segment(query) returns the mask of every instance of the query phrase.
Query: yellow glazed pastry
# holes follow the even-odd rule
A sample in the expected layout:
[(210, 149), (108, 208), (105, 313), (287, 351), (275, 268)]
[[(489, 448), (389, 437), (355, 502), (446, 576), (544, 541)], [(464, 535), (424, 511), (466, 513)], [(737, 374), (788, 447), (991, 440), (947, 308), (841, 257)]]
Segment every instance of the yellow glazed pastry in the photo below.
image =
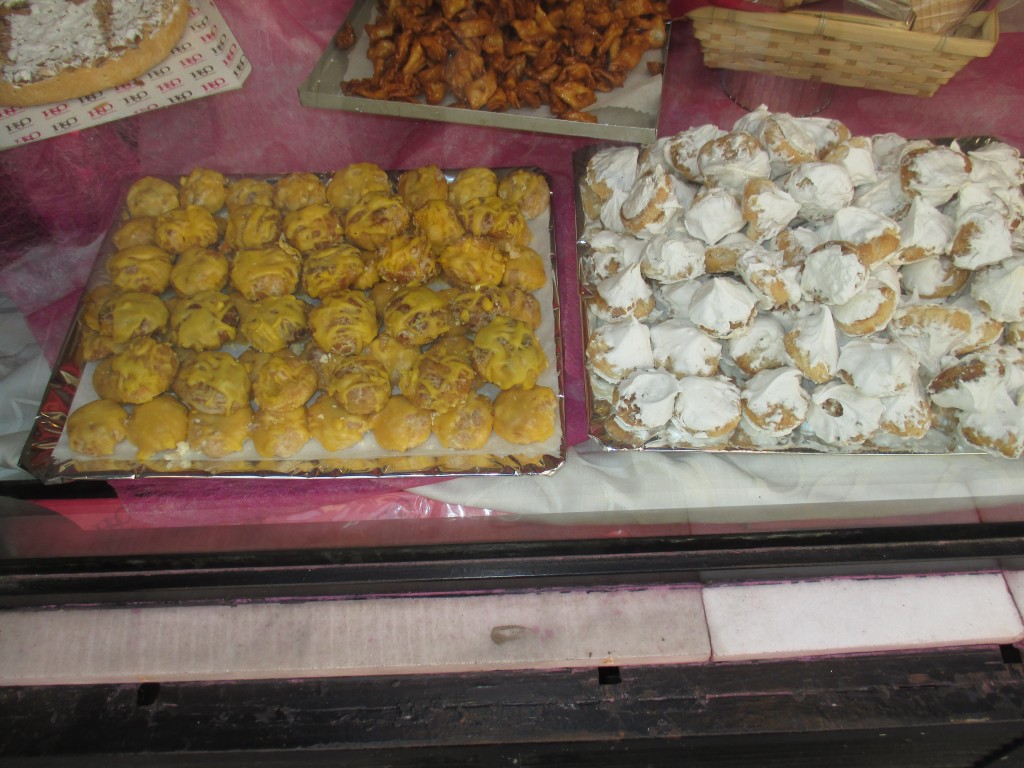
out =
[(402, 373), (411, 367), (422, 354), (419, 346), (412, 346), (401, 343), (386, 331), (379, 334), (366, 349), (367, 354), (382, 365), (388, 371), (392, 384), (397, 384)]
[(349, 165), (337, 171), (327, 185), (326, 190), (327, 202), (339, 212), (345, 212), (358, 202), (366, 194), (372, 192), (390, 194), (392, 190), (387, 171), (372, 162), (357, 162)]
[(442, 445), (451, 450), (474, 450), (483, 447), (491, 435), (494, 417), (492, 403), (487, 397), (479, 394), (472, 394), (460, 407), (441, 413), (435, 414), (433, 418), (433, 431)]
[(521, 321), (510, 318), (498, 318), (477, 332), (471, 357), (474, 367), (485, 380), (504, 389), (515, 387), (531, 387), (547, 364), (547, 358), (531, 327)]
[(477, 290), (458, 291), (449, 299), (449, 306), (454, 322), (472, 332), (480, 329), (498, 317), (505, 316), (511, 316), (512, 305), (509, 293), (499, 288), (484, 287)]
[(306, 412), (303, 405), (290, 410), (282, 411), (257, 410), (250, 425), (250, 437), (257, 452), (262, 458), (287, 458), (294, 455), (309, 441), (310, 435), (308, 430)]
[(282, 225), (282, 230), (287, 241), (303, 254), (309, 254), (320, 249), (339, 244), (344, 234), (342, 224), (334, 209), (326, 203), (316, 203), (286, 213)]
[(402, 344), (411, 345), (422, 345), (430, 342), (447, 332), (450, 327), (450, 315), (446, 301), (436, 292), (423, 286), (399, 290), (387, 303), (384, 312), (384, 326), (387, 332)]
[(457, 208), (461, 207), (480, 197), (496, 196), (498, 192), (498, 179), (493, 170), (483, 167), (474, 167), (461, 170), (457, 173), (448, 187), (448, 200)]
[(117, 228), (112, 237), (112, 243), (116, 249), (121, 249), (136, 245), (151, 245), (155, 243), (155, 217), (142, 216), (135, 218), (130, 218)]
[(413, 218), (420, 231), (426, 238), (432, 250), (438, 255), (445, 246), (461, 237), (465, 234), (465, 228), (459, 219), (456, 209), (449, 202), (442, 200), (431, 200), (414, 210)]
[(259, 248), (275, 242), (281, 234), (282, 217), (280, 212), (272, 206), (258, 203), (246, 203), (230, 208), (224, 238), (225, 245), (233, 249), (252, 249)]
[(373, 301), (360, 292), (350, 290), (340, 292), (324, 298), (320, 306), (309, 311), (309, 323), (314, 341), (324, 352), (348, 355), (360, 353), (377, 335), (378, 323)]
[(397, 395), (391, 398), (374, 420), (374, 435), (379, 446), (386, 450), (400, 452), (410, 450), (422, 444), (430, 437), (432, 430), (432, 419), (430, 411), (416, 407), (409, 399), (401, 395)]
[(398, 234), (382, 243), (380, 248), (377, 268), (382, 280), (409, 285), (424, 284), (434, 278), (438, 272), (437, 260), (426, 238), (418, 234)]
[(168, 321), (168, 309), (159, 297), (152, 294), (134, 291), (115, 294), (103, 304), (99, 314), (100, 331), (111, 338), (115, 343), (126, 342), (134, 337), (152, 335), (163, 331)]
[(428, 165), (403, 172), (399, 177), (397, 186), (398, 192), (410, 210), (415, 211), (428, 202), (436, 200), (443, 201), (447, 199), (448, 187), (448, 182), (443, 172), (435, 165)]
[(227, 200), (227, 180), (223, 174), (215, 170), (204, 168), (194, 168), (187, 176), (180, 179), (179, 185), (180, 189), (179, 196), (181, 208), (193, 205), (203, 207), (211, 213), (216, 213), (224, 207)]
[(179, 255), (171, 270), (169, 278), (171, 287), (181, 296), (189, 296), (206, 291), (219, 291), (227, 284), (230, 268), (227, 258), (220, 252), (208, 248), (194, 247), (186, 250)]
[(399, 384), (402, 393), (416, 406), (441, 413), (460, 408), (472, 392), (477, 379), (476, 373), (467, 356), (448, 353), (432, 353), (428, 351), (417, 360), (400, 378)]
[(273, 207), (273, 187), (268, 181), (251, 178), (241, 178), (231, 182), (227, 187), (225, 205), (231, 211), (239, 206), (255, 204), (267, 207)]
[(205, 208), (195, 204), (184, 208), (177, 208), (157, 216), (155, 224), (155, 244), (170, 253), (179, 254), (191, 247), (206, 247), (215, 244), (219, 237), (218, 227), (213, 215)]
[(165, 180), (154, 177), (144, 177), (131, 184), (126, 196), (126, 205), (129, 213), (132, 218), (144, 216), (151, 217), (156, 217), (179, 206), (179, 190), (175, 185)]
[(507, 201), (495, 194), (470, 201), (458, 208), (458, 215), (467, 232), (477, 236), (483, 236), (523, 243), (529, 243), (532, 238), (526, 219), (515, 204)]
[(348, 239), (360, 248), (371, 249), (380, 247), (407, 227), (411, 219), (410, 211), (399, 197), (383, 192), (369, 192), (361, 197), (345, 214), (344, 227)]
[(121, 249), (112, 254), (107, 263), (107, 271), (115, 288), (126, 291), (140, 291), (157, 294), (161, 293), (167, 288), (174, 257), (166, 251), (154, 245), (140, 245)]
[(473, 289), (488, 286), (496, 286), (501, 283), (506, 267), (507, 257), (496, 241), (485, 237), (467, 235), (448, 245), (441, 253), (439, 261), (443, 275), (450, 284), (460, 288)]
[(213, 415), (227, 415), (249, 405), (250, 393), (250, 381), (247, 369), (228, 353), (220, 351), (203, 351), (182, 365), (173, 383), (173, 391), (191, 410)]
[(188, 409), (174, 397), (165, 394), (137, 406), (133, 410), (127, 422), (127, 434), (129, 441), (137, 447), (139, 459), (147, 459), (161, 452), (174, 450), (187, 439), (188, 427)]
[(326, 380), (323, 389), (348, 412), (357, 415), (367, 415), (381, 411), (392, 394), (392, 386), (388, 371), (377, 361), (367, 356), (345, 356), (331, 359), (322, 373)]
[(305, 260), (302, 267), (302, 284), (305, 291), (311, 298), (318, 299), (354, 287), (364, 273), (366, 266), (361, 251), (350, 244), (342, 244), (337, 246), (324, 248), (309, 255)]
[(93, 385), (100, 397), (122, 403), (137, 404), (150, 400), (166, 391), (170, 386), (178, 369), (178, 358), (171, 344), (157, 342), (149, 336), (134, 338), (125, 346), (124, 350), (100, 362), (93, 374)]
[(241, 318), (238, 328), (254, 349), (266, 352), (275, 352), (308, 336), (307, 315), (308, 305), (294, 295), (285, 295), (243, 304), (240, 310)]
[(296, 254), (276, 245), (272, 245), (261, 249), (239, 251), (235, 255), (230, 274), (231, 284), (246, 298), (252, 301), (277, 296), (281, 296), (293, 293), (298, 285), (300, 272), (300, 260)]
[(284, 412), (303, 406), (313, 395), (317, 387), (317, 375), (312, 365), (287, 350), (282, 350), (270, 356), (252, 372), (252, 396), (260, 411)]
[(359, 443), (371, 426), (372, 416), (353, 414), (347, 411), (332, 397), (320, 397), (307, 408), (306, 416), (308, 432), (328, 451), (340, 451)]
[(511, 443), (524, 444), (545, 441), (554, 434), (557, 416), (557, 397), (552, 389), (545, 387), (531, 387), (524, 389), (517, 388), (500, 392), (494, 402), (494, 420), (493, 427), (495, 434)]
[(250, 405), (246, 405), (229, 414), (223, 415), (208, 414), (196, 411), (190, 412), (188, 426), (188, 443), (190, 448), (212, 458), (220, 458), (242, 450), (249, 435), (249, 427), (254, 415)]
[(498, 185), (498, 195), (518, 207), (527, 219), (535, 218), (547, 210), (550, 204), (550, 190), (545, 177), (540, 173), (526, 169), (515, 169), (502, 178)]
[(128, 413), (121, 405), (110, 400), (100, 399), (86, 404), (72, 412), (68, 418), (66, 426), (70, 447), (73, 452), (94, 456), (112, 455), (116, 447), (127, 435)]
[(525, 291), (535, 291), (543, 288), (547, 281), (544, 258), (535, 250), (527, 245), (505, 242), (500, 246), (507, 259), (500, 285), (518, 288)]
[(235, 305), (229, 297), (217, 291), (204, 291), (189, 297), (180, 299), (174, 303), (170, 318), (170, 338), (173, 343), (180, 347), (197, 351), (214, 350), (235, 339), (239, 320), (239, 314)]
[(275, 206), (285, 212), (292, 211), (313, 204), (325, 203), (327, 200), (324, 186), (315, 174), (308, 172), (294, 172), (281, 177), (273, 186), (273, 197)]

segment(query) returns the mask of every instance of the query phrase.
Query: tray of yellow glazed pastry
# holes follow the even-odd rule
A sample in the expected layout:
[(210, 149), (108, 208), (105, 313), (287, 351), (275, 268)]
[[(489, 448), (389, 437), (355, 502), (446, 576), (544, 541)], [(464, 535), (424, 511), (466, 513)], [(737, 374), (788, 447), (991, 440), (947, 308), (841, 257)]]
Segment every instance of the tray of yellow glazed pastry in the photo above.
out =
[(127, 189), (121, 215), (104, 242), (22, 455), (22, 465), (45, 482), (160, 476), (253, 476), (351, 477), (550, 473), (562, 465), (566, 453), (559, 321), (549, 180), (537, 168), (415, 168), (390, 172), (370, 162), (355, 162), (332, 173), (296, 172), (278, 176), (228, 176), (204, 167), (177, 178), (140, 177)]
[(645, 145), (598, 145), (575, 152), (578, 275), (586, 360), (590, 436), (608, 449), (864, 453), (987, 453), (1016, 460), (1024, 450), (1024, 262), (1020, 225), (1024, 218), (1024, 167), (1019, 150), (994, 138), (910, 139), (891, 133), (856, 137), (842, 122), (824, 117), (799, 118), (760, 107), (730, 126), (700, 125)]

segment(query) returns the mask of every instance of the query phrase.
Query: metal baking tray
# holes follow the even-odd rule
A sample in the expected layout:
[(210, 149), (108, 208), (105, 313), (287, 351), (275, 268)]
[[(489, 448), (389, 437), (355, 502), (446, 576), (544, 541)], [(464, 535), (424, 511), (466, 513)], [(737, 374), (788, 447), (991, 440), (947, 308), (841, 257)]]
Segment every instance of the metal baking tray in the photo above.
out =
[(305, 106), (479, 126), (504, 128), (560, 135), (603, 139), (611, 141), (646, 142), (656, 139), (662, 97), (663, 75), (649, 75), (646, 62), (659, 62), (663, 69), (667, 60), (670, 30), (666, 24), (666, 43), (660, 50), (648, 52), (626, 81), (626, 85), (609, 93), (598, 93), (598, 102), (587, 110), (598, 118), (598, 123), (584, 123), (553, 117), (547, 107), (514, 109), (504, 112), (493, 112), (415, 102), (386, 101), (346, 95), (341, 90), (341, 81), (370, 76), (372, 67), (366, 55), (369, 40), (363, 28), (374, 19), (375, 0), (356, 0), (345, 22), (351, 25), (357, 36), (355, 46), (342, 51), (331, 38), (317, 63), (299, 88), (300, 102)]
[[(920, 440), (883, 434), (860, 446), (839, 447), (827, 444), (799, 430), (770, 448), (752, 447), (727, 443), (696, 446), (677, 443), (666, 430), (630, 441), (609, 432), (607, 424), (613, 418), (610, 385), (595, 373), (587, 357), (586, 348), (591, 331), (600, 323), (587, 309), (587, 299), (595, 294), (585, 275), (584, 262), (591, 252), (587, 239), (589, 221), (583, 208), (580, 191), (589, 160), (598, 152), (613, 145), (595, 144), (576, 150), (573, 154), (573, 177), (579, 306), (581, 321), (583, 350), (586, 372), (584, 379), (589, 438), (608, 451), (708, 452), (727, 453), (881, 455), (904, 454), (924, 455), (981, 454), (981, 450), (934, 426)], [(975, 149), (994, 141), (993, 137), (973, 136), (972, 137), (932, 139), (936, 143), (950, 143), (955, 140), (963, 149)]]
[[(530, 221), (533, 248), (545, 258), (547, 285), (534, 293), (540, 303), (542, 322), (535, 331), (548, 357), (548, 365), (536, 382), (555, 391), (559, 403), (555, 433), (545, 442), (515, 446), (493, 436), (480, 451), (454, 451), (443, 448), (434, 435), (423, 445), (404, 454), (381, 450), (371, 437), (344, 451), (327, 452), (313, 439), (295, 456), (285, 459), (260, 458), (247, 439), (244, 450), (219, 459), (188, 453), (137, 461), (134, 449), (123, 443), (114, 456), (97, 458), (71, 454), (64, 428), (69, 412), (96, 396), (90, 382), (94, 363), (81, 364), (75, 359), (81, 339), (81, 318), (87, 292), (108, 279), (105, 262), (114, 249), (111, 242), (116, 225), (106, 236), (50, 378), (20, 459), (20, 465), (46, 484), (84, 479), (101, 480), (164, 477), (302, 477), (306, 478), (443, 477), (469, 475), (527, 475), (552, 473), (564, 463), (567, 452), (563, 376), (563, 347), (556, 276), (553, 201), (549, 198), (548, 211)], [(245, 176), (274, 182), (275, 176), (251, 174)], [(538, 168), (528, 169), (544, 175), (551, 190), (551, 178)], [(495, 168), (499, 178), (513, 168)], [(402, 171), (388, 171), (394, 183)], [(329, 181), (331, 173), (319, 173), (322, 182)], [(449, 181), (459, 169), (445, 170)], [(315, 306), (315, 300), (301, 297)], [(229, 181), (242, 176), (228, 176)]]

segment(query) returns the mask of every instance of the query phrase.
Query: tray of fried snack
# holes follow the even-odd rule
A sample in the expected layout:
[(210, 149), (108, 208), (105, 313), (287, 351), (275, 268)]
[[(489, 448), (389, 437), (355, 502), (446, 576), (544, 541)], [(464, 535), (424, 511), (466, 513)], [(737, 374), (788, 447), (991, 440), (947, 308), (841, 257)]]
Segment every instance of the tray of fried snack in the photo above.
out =
[(838, 120), (773, 113), (761, 106), (730, 126), (700, 125), (645, 145), (587, 147), (575, 153), (577, 248), (591, 438), (610, 449), (886, 454), (897, 453), (987, 453), (1016, 460), (1024, 449), (1024, 249), (1019, 225), (1024, 217), (1024, 169), (1018, 149), (993, 138), (910, 139), (891, 133), (857, 136)]
[(549, 178), (537, 168), (417, 168), (390, 172), (371, 162), (355, 162), (332, 173), (295, 172), (277, 176), (228, 176), (204, 167), (178, 179), (143, 177), (130, 184), (121, 215), (103, 245), (22, 455), (21, 465), (46, 482), (164, 476), (297, 477), (354, 477), (550, 473), (565, 461), (562, 363)]
[(358, 0), (298, 92), (302, 103), (307, 106), (610, 140), (645, 142), (656, 138), (668, 41), (669, 13), (663, 0), (563, 0), (543, 4), (535, 0), (512, 3), (435, 0), (409, 5)]

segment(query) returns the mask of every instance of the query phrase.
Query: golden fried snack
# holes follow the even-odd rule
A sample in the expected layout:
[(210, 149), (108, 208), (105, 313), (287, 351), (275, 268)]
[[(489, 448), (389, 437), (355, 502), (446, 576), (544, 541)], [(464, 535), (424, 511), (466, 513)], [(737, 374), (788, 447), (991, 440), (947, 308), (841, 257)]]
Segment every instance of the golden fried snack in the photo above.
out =
[(288, 458), (298, 452), (310, 439), (307, 423), (306, 409), (302, 406), (285, 411), (271, 411), (261, 410), (257, 411), (250, 425), (250, 437), (257, 452), (262, 458)]
[(497, 288), (485, 286), (477, 290), (460, 291), (449, 300), (449, 307), (452, 313), (454, 322), (471, 332), (475, 332), (498, 317), (511, 316), (511, 303), (508, 292)]
[(188, 296), (207, 291), (219, 291), (227, 284), (230, 268), (229, 260), (220, 252), (208, 248), (194, 247), (186, 250), (179, 255), (170, 272), (169, 281), (172, 288), (181, 296)]
[(406, 229), (411, 219), (410, 211), (399, 197), (383, 192), (369, 192), (361, 197), (356, 203), (349, 208), (345, 216), (344, 227), (348, 239), (360, 248), (367, 249), (379, 248), (401, 232)]
[(350, 413), (358, 415), (366, 415), (378, 413), (392, 395), (392, 386), (388, 373), (378, 361), (366, 356), (331, 357), (323, 367), (322, 374), (325, 380), (323, 388), (337, 403)]
[(456, 209), (451, 204), (444, 200), (431, 200), (413, 211), (413, 218), (416, 224), (429, 243), (432, 250), (438, 255), (445, 246), (461, 237), (465, 234), (465, 228), (459, 219)]
[(374, 435), (379, 446), (385, 450), (401, 452), (413, 449), (428, 440), (432, 431), (432, 417), (430, 411), (416, 407), (409, 399), (402, 395), (396, 395), (390, 399), (374, 420)]
[(111, 296), (103, 305), (99, 313), (100, 332), (111, 338), (115, 343), (126, 342), (135, 337), (152, 335), (164, 330), (167, 325), (169, 313), (164, 303), (159, 297), (152, 294), (135, 291), (128, 291)]
[(557, 397), (554, 391), (547, 387), (540, 386), (523, 389), (519, 388), (505, 390), (499, 393), (494, 402), (494, 416), (493, 427), (494, 433), (508, 442), (516, 444), (527, 444), (546, 440), (554, 434), (557, 417)]
[(317, 373), (313, 366), (288, 350), (282, 350), (267, 357), (262, 363), (255, 366), (251, 373), (252, 395), (254, 401), (261, 411), (285, 412), (303, 406), (313, 395), (317, 387)]
[(307, 322), (308, 305), (294, 295), (285, 295), (242, 304), (239, 308), (241, 317), (239, 329), (255, 350), (272, 353), (307, 337), (309, 332)]
[(87, 403), (71, 413), (66, 421), (66, 430), (71, 450), (76, 453), (92, 456), (105, 456), (113, 454), (117, 446), (127, 435), (128, 412), (119, 404), (111, 400), (101, 399)]
[(369, 297), (374, 304), (376, 314), (379, 320), (383, 322), (384, 314), (390, 301), (400, 292), (406, 289), (406, 286), (393, 282), (382, 281), (374, 285), (369, 291)]
[(306, 409), (307, 427), (310, 434), (316, 440), (328, 451), (340, 451), (351, 447), (360, 442), (371, 427), (372, 416), (351, 414), (347, 411), (332, 397), (320, 397)]
[(246, 203), (230, 207), (224, 239), (225, 245), (234, 250), (259, 248), (277, 241), (281, 233), (282, 215), (276, 208), (259, 203)]
[(382, 280), (409, 285), (423, 284), (428, 282), (438, 274), (438, 262), (426, 238), (418, 234), (398, 234), (381, 244), (377, 261), (377, 270)]
[(489, 238), (467, 235), (446, 246), (438, 259), (442, 273), (447, 281), (454, 286), (465, 289), (473, 289), (500, 284), (505, 271), (507, 258), (496, 241)]
[(418, 346), (407, 345), (400, 342), (386, 331), (379, 334), (366, 348), (366, 354), (381, 364), (389, 374), (392, 385), (397, 385), (402, 373), (410, 368), (422, 354)]
[(441, 169), (434, 164), (404, 171), (399, 177), (397, 186), (399, 194), (411, 211), (415, 211), (428, 202), (433, 200), (446, 201), (448, 192), (448, 181)]
[(493, 409), (491, 401), (485, 396), (474, 393), (458, 408), (442, 413), (436, 413), (433, 417), (433, 431), (442, 445), (451, 450), (474, 450), (483, 447), (490, 437), (493, 425)]
[(205, 247), (215, 244), (219, 238), (218, 226), (213, 216), (206, 208), (196, 205), (192, 205), (184, 208), (176, 208), (157, 216), (155, 224), (155, 241), (156, 245), (173, 254), (179, 254), (191, 247)]
[(424, 354), (400, 377), (399, 386), (401, 391), (412, 403), (418, 407), (442, 413), (461, 407), (471, 394), (477, 379), (476, 373), (467, 356), (450, 353), (435, 353), (431, 350)]
[(122, 351), (100, 362), (93, 374), (93, 385), (100, 397), (122, 403), (139, 404), (152, 399), (166, 391), (172, 384), (178, 369), (178, 359), (171, 344), (158, 342), (147, 336), (132, 339)]
[(144, 177), (132, 183), (126, 195), (126, 205), (129, 213), (132, 218), (145, 216), (154, 218), (170, 210), (179, 207), (179, 191), (175, 185), (165, 180), (154, 177)]
[(315, 251), (306, 258), (302, 267), (302, 283), (304, 291), (312, 298), (319, 299), (337, 292), (352, 288), (363, 275), (366, 265), (361, 251), (352, 245), (346, 243)]
[(111, 298), (119, 293), (118, 289), (110, 283), (101, 283), (87, 290), (82, 299), (81, 321), (88, 327), (96, 331), (101, 331), (100, 314), (104, 304)]
[(512, 287), (529, 292), (541, 289), (547, 282), (547, 276), (544, 257), (530, 246), (506, 241), (500, 246), (507, 259), (503, 276), (501, 282), (501, 286)]
[(297, 254), (278, 245), (272, 245), (264, 248), (238, 251), (235, 255), (230, 274), (231, 283), (247, 300), (254, 301), (271, 297), (288, 295), (294, 292), (299, 282), (301, 259)]
[(475, 198), (457, 208), (460, 220), (467, 232), (473, 235), (527, 244), (531, 241), (532, 237), (526, 218), (515, 204), (507, 201), (496, 195)]
[(155, 243), (155, 217), (145, 216), (128, 219), (116, 229), (112, 237), (112, 243), (117, 250), (137, 245), (151, 245)]
[(550, 191), (546, 178), (540, 173), (526, 169), (516, 169), (510, 172), (499, 181), (497, 193), (500, 197), (517, 206), (524, 216), (528, 219), (534, 219), (548, 209), (550, 202)]
[(532, 328), (524, 322), (510, 318), (498, 318), (479, 330), (475, 338), (471, 358), (474, 367), (485, 380), (503, 389), (534, 386), (537, 376), (547, 367), (547, 358)]
[(81, 338), (78, 351), (79, 359), (84, 362), (100, 360), (123, 351), (125, 347), (125, 342), (115, 342), (111, 337), (101, 333), (87, 325), (83, 325), (81, 329)]
[(287, 241), (303, 254), (309, 254), (317, 250), (341, 243), (344, 234), (341, 221), (332, 207), (325, 203), (316, 203), (291, 211), (285, 215), (282, 225), (282, 230)]
[(158, 294), (167, 289), (173, 262), (172, 254), (154, 245), (139, 245), (119, 250), (110, 256), (107, 263), (107, 270), (115, 287), (124, 291), (139, 291)]
[(249, 376), (245, 366), (229, 354), (221, 351), (203, 351), (182, 364), (173, 382), (173, 391), (193, 411), (214, 415), (227, 415), (249, 405), (251, 386)]
[(223, 415), (210, 414), (194, 411), (189, 414), (187, 441), (192, 449), (212, 458), (220, 458), (242, 450), (249, 435), (249, 426), (255, 414), (247, 402), (243, 407), (229, 414)]
[(275, 206), (285, 212), (292, 211), (313, 204), (322, 204), (327, 202), (326, 193), (324, 186), (316, 174), (308, 172), (294, 172), (281, 177), (273, 186), (273, 197)]
[(479, 198), (498, 195), (498, 179), (494, 171), (485, 167), (472, 167), (458, 171), (448, 187), (448, 201), (458, 209)]
[(533, 294), (516, 287), (501, 286), (501, 290), (505, 293), (509, 301), (509, 308), (508, 315), (527, 324), (533, 328), (539, 327), (542, 319), (541, 307), (538, 299)]
[(240, 318), (236, 304), (227, 296), (217, 291), (203, 291), (175, 301), (170, 316), (170, 340), (179, 347), (196, 351), (215, 350), (235, 339)]
[(268, 181), (251, 178), (242, 178), (231, 182), (228, 186), (225, 204), (230, 211), (241, 206), (254, 204), (269, 207), (274, 207), (273, 193), (275, 189)]
[(127, 422), (127, 438), (138, 448), (138, 458), (144, 460), (164, 451), (175, 450), (181, 442), (186, 441), (188, 433), (188, 410), (183, 404), (170, 395), (164, 394), (145, 403), (135, 406)]
[(369, 162), (357, 162), (349, 165), (337, 171), (327, 185), (326, 190), (327, 202), (336, 210), (343, 213), (352, 207), (361, 197), (370, 192), (388, 194), (392, 192), (390, 180), (386, 171), (376, 164)]
[(381, 279), (379, 271), (379, 255), (376, 250), (360, 250), (360, 256), (363, 261), (363, 271), (352, 285), (351, 287), (356, 290), (367, 291), (373, 288)]
[(385, 330), (399, 342), (410, 346), (427, 344), (445, 334), (451, 328), (451, 317), (446, 301), (436, 292), (424, 286), (401, 289), (387, 303), (383, 318)]
[(309, 322), (313, 339), (319, 348), (325, 352), (347, 355), (359, 354), (377, 335), (378, 323), (373, 302), (361, 292), (348, 290), (325, 297), (320, 305), (309, 312)]
[(203, 207), (211, 213), (215, 213), (225, 206), (227, 199), (227, 181), (224, 175), (215, 170), (203, 168), (193, 168), (187, 176), (180, 179), (179, 185), (180, 189), (179, 198), (181, 207), (186, 207), (194, 205)]

